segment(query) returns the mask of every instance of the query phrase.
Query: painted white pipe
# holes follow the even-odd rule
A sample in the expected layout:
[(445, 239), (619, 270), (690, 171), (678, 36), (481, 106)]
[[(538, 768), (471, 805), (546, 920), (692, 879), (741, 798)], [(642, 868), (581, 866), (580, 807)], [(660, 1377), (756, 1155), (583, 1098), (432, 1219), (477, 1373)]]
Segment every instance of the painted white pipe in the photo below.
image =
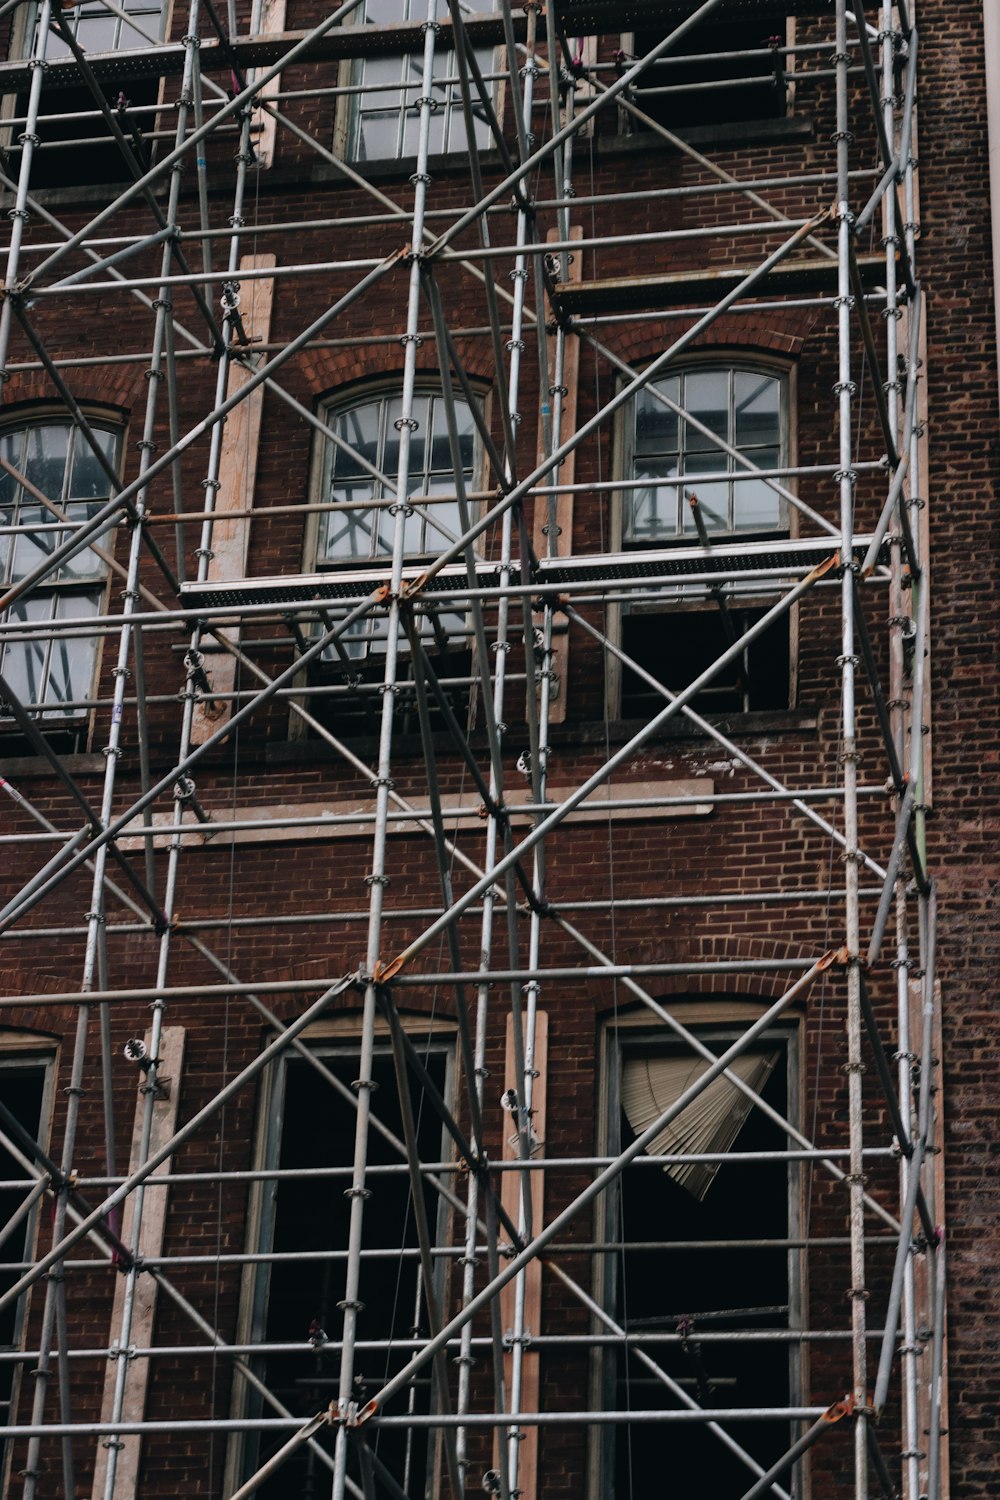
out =
[(987, 102), (989, 169), (993, 262), (994, 308), (996, 324), (998, 375), (1000, 381), (1000, 0), (983, 0), (985, 70)]

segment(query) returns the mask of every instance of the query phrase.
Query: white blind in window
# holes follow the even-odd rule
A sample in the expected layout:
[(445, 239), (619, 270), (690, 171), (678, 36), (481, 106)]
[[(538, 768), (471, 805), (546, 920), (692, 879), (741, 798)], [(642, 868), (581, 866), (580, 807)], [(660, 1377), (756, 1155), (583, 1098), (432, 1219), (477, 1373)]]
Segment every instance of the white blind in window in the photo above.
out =
[[(753, 1102), (723, 1075), (714, 1080), (645, 1147), (648, 1154), (695, 1155), (730, 1151), (751, 1110)], [(666, 1055), (647, 1057), (625, 1057), (622, 1072), (622, 1105), (630, 1126), (638, 1136), (657, 1120), (710, 1066), (705, 1059)], [(703, 1200), (714, 1179), (720, 1165), (693, 1161), (664, 1165), (664, 1170), (696, 1197)], [(759, 1093), (779, 1058), (778, 1050), (738, 1056), (729, 1068)]]

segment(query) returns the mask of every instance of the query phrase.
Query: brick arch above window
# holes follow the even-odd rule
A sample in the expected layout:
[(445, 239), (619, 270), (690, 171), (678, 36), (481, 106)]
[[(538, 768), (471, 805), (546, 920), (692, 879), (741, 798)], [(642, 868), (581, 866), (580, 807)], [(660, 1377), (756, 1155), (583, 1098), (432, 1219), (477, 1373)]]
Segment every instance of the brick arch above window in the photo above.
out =
[[(818, 320), (816, 309), (783, 309), (775, 305), (767, 313), (725, 314), (715, 320), (679, 358), (690, 361), (706, 350), (729, 351), (738, 359), (772, 356), (793, 361), (798, 360)], [(690, 319), (664, 319), (662, 323), (638, 323), (624, 329), (610, 344), (618, 355), (637, 367), (648, 364), (687, 331), (697, 321), (693, 313)]]
[[(636, 940), (632, 953), (635, 964), (668, 964), (677, 963), (708, 964), (773, 963), (777, 966), (791, 961), (802, 967), (778, 968), (771, 972), (690, 973), (647, 977), (644, 988), (660, 997), (722, 997), (735, 1002), (751, 999), (771, 1000), (780, 998), (808, 967), (822, 956), (819, 948), (813, 950), (804, 944), (748, 936), (685, 933), (678, 938), (664, 932)], [(622, 1008), (607, 1005), (607, 984), (597, 977), (590, 986), (598, 1017), (608, 1019)], [(640, 1003), (637, 1013), (645, 1011)]]
[[(109, 408), (109, 418), (127, 419), (133, 411), (144, 406), (147, 388), (144, 364), (138, 363), (134, 366), (121, 366), (84, 368), (68, 372), (68, 384), (77, 402), (84, 408), (92, 406)], [(3, 381), (0, 417), (6, 419), (21, 416), (20, 407), (47, 405), (65, 411), (65, 407), (54, 388), (47, 372), (39, 371), (11, 371)]]
[[(339, 399), (350, 400), (354, 386), (360, 394), (366, 382), (403, 382), (403, 350), (399, 339), (390, 342), (355, 345), (348, 349), (311, 349), (303, 358), (300, 365), (313, 398), (326, 404)], [(486, 339), (456, 340), (456, 348), (465, 372), (475, 381), (493, 383), (496, 372), (491, 347)], [(416, 350), (416, 366), (421, 378), (431, 380), (440, 377), (441, 365), (434, 339), (426, 339)]]

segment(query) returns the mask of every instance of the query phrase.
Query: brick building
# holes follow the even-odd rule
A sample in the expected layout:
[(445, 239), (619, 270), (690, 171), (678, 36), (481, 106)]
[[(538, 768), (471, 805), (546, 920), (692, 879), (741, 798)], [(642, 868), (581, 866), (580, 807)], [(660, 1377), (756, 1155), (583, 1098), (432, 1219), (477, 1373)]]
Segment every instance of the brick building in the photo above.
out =
[(0, 179), (10, 222), (0, 323), (0, 732), (4, 795), (0, 1044), (0, 1406), (4, 1497), (512, 1495), (622, 1500), (651, 1493), (955, 1500), (992, 1493), (996, 1393), (992, 970), (995, 823), (984, 790), (997, 736), (993, 537), (980, 518), (997, 493), (998, 415), (987, 124), (1000, 128), (1000, 87), (979, 6), (799, 0), (561, 0), (523, 6), (411, 0), (132, 3), (6, 6)]

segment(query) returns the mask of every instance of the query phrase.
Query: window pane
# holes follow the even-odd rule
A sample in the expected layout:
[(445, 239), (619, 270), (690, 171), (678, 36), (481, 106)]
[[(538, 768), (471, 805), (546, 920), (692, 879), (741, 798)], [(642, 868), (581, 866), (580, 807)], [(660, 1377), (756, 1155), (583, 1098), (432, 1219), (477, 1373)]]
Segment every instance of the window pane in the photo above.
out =
[[(13, 693), (22, 704), (42, 702), (44, 694), (44, 677), (46, 650), (45, 642), (10, 639), (5, 645), (3, 655), (3, 673)], [(35, 621), (39, 622), (48, 618), (52, 601), (49, 596), (36, 597), (16, 602), (11, 608), (9, 618), (16, 623)]]
[[(111, 488), (108, 476), (86, 439), (77, 432), (74, 436), (73, 460), (68, 493), (69, 497), (75, 499), (107, 498)], [(114, 463), (116, 443), (115, 433), (97, 430), (95, 434), (100, 451), (109, 465)]]
[[(636, 455), (651, 453), (661, 454), (677, 452), (678, 438), (677, 415), (655, 399), (649, 392), (644, 390), (637, 399), (635, 449)], [(656, 383), (656, 389), (675, 402), (679, 402), (679, 381), (674, 377)]]
[[(685, 379), (682, 403), (686, 409), (714, 434), (725, 441), (729, 440), (728, 394), (729, 386), (729, 371), (724, 369), (690, 373)], [(709, 438), (686, 422), (684, 428), (684, 447), (690, 451), (706, 450), (721, 452)]]
[[(61, 580), (79, 580), (104, 577), (106, 566), (89, 545), (60, 566), (57, 577)], [(67, 506), (67, 512), (71, 519), (79, 524), (93, 517), (100, 507), (99, 501), (86, 504), (73, 503)], [(109, 550), (109, 535), (113, 528), (113, 523), (109, 523), (105, 530), (95, 539), (98, 544), (103, 544), (105, 550)], [(67, 537), (68, 532), (53, 533), (62, 541)]]
[[(51, 644), (44, 698), (45, 702), (60, 704), (87, 698), (91, 690), (96, 664), (98, 644), (97, 637), (74, 638), (56, 635)], [(60, 594), (57, 599), (56, 618), (65, 619), (96, 616), (100, 606), (100, 592), (84, 594)], [(86, 709), (70, 709), (69, 714), (74, 717), (84, 714)]]
[[(630, 524), (626, 529), (626, 539), (640, 542), (657, 540), (675, 536), (678, 529), (678, 487), (653, 485), (635, 489), (626, 500), (626, 514), (630, 516)], [(676, 465), (637, 465), (636, 478), (658, 479), (676, 475)]]
[(370, 466), (378, 467), (379, 408), (377, 404), (366, 404), (336, 416), (330, 425), (340, 438), (353, 449), (353, 453), (337, 446), (332, 447), (332, 472), (338, 480), (343, 476), (352, 476), (367, 473), (354, 454), (360, 455)]
[(24, 469), (25, 477), (49, 499), (59, 503), (62, 499), (68, 449), (69, 430), (67, 426), (45, 426), (30, 427), (27, 434), (26, 455)]
[[(734, 527), (742, 529), (761, 529), (774, 527), (779, 524), (781, 512), (781, 501), (777, 492), (763, 480), (757, 479), (738, 480), (734, 485)], [(762, 450), (755, 458), (761, 468), (774, 468), (779, 463), (777, 450)]]
[(735, 445), (741, 449), (762, 444), (778, 445), (779, 437), (779, 382), (774, 377), (738, 370), (734, 376)]
[(81, 18), (76, 29), (76, 37), (84, 52), (109, 52), (115, 50), (119, 31), (119, 23), (116, 17), (105, 14), (101, 16), (86, 16)]

